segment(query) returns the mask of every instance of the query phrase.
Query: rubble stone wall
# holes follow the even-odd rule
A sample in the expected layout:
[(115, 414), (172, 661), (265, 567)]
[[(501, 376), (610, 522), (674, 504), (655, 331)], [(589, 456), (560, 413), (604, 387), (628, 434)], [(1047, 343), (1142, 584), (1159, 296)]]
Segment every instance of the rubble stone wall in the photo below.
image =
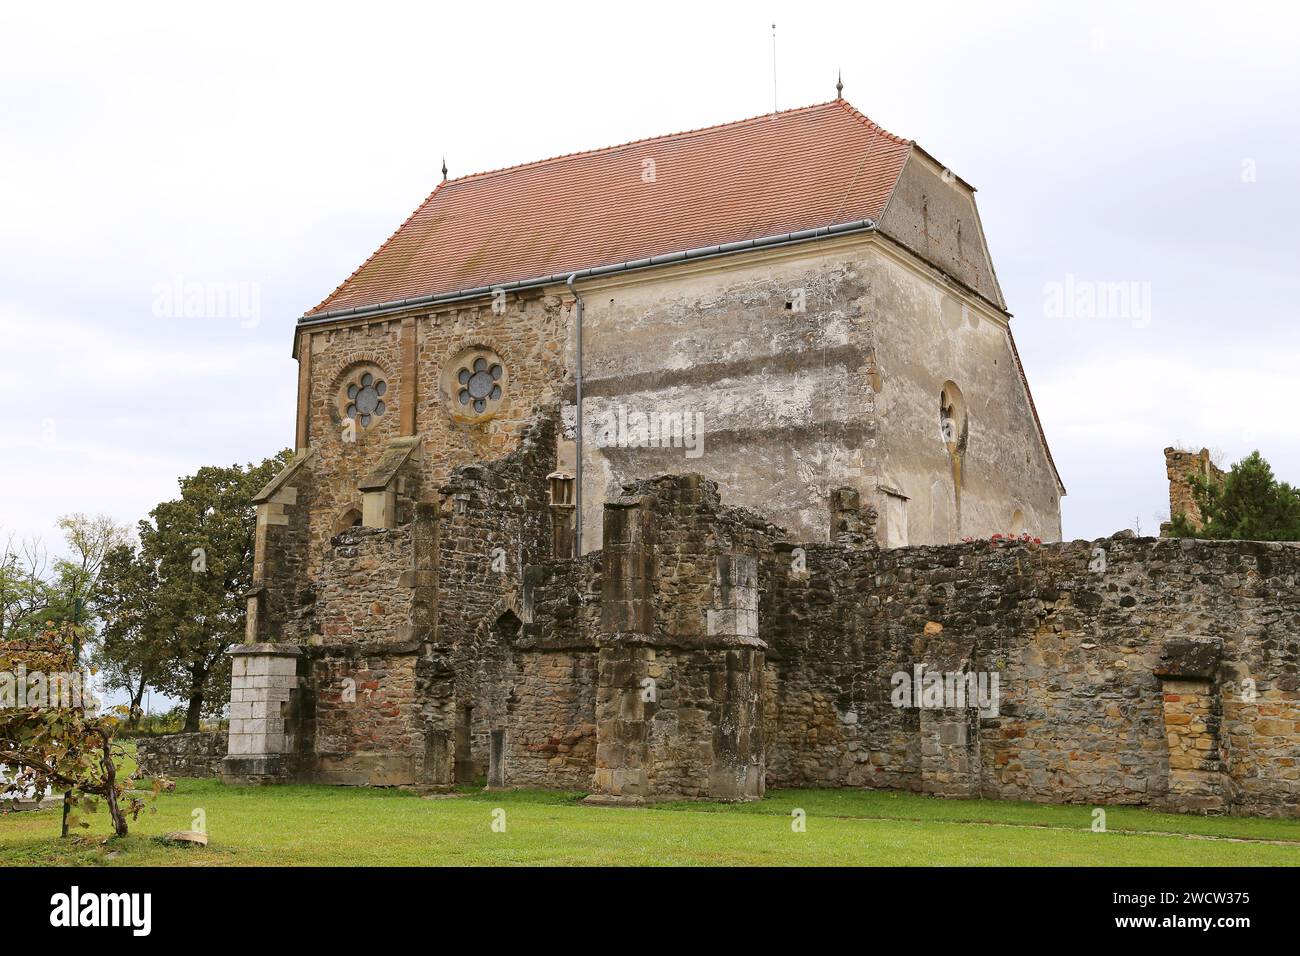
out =
[(228, 734), (224, 731), (198, 733), (182, 733), (136, 739), (136, 760), (142, 774), (146, 776), (210, 778), (219, 776), (228, 750)]
[[(767, 708), (769, 784), (780, 786), (867, 786), (951, 793), (953, 778), (969, 767), (965, 795), (1058, 802), (1121, 803), (1265, 814), (1300, 812), (1300, 589), (1300, 547), (1283, 544), (1120, 537), (1055, 544), (985, 543), (859, 552), (809, 547), (806, 576), (791, 572), (786, 555), (767, 561), (761, 629), (770, 646)], [(1000, 698), (997, 715), (974, 715), (959, 765), (927, 762), (925, 724), (944, 723), (944, 709), (894, 706), (895, 674), (912, 674), (918, 664), (929, 670), (997, 673)], [(1169, 666), (1190, 638), (1215, 647), (1214, 659), (1189, 678)], [(1215, 774), (1192, 788), (1182, 771)]]
[[(1224, 477), (1224, 472), (1213, 463), (1208, 449), (1203, 448), (1200, 452), (1187, 451), (1169, 447), (1164, 450), (1169, 488), (1170, 518), (1183, 514), (1192, 528), (1200, 530), (1203, 516), (1193, 494), (1193, 481), (1207, 479), (1218, 484)], [(1169, 530), (1167, 522), (1161, 529), (1162, 535), (1167, 535)]]

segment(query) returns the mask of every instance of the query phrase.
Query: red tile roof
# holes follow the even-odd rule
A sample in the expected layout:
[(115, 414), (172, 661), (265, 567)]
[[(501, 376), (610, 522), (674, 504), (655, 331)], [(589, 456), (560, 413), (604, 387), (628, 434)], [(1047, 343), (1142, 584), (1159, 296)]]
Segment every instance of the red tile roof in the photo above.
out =
[(441, 183), (389, 239), (309, 315), (473, 289), (705, 247), (880, 217), (912, 144), (881, 129), (842, 99), (823, 104), (463, 177)]

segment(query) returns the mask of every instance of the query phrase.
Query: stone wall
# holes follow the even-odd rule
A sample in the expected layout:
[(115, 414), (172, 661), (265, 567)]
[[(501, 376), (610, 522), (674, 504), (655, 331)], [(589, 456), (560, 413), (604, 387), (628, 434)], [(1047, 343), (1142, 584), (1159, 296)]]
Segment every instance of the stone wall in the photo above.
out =
[(742, 800), (761, 796), (764, 785), (764, 752), (761, 714), (764, 643), (758, 632), (758, 554), (770, 546), (777, 529), (755, 512), (721, 506), (716, 483), (696, 475), (642, 480), (626, 484), (623, 497), (606, 502), (601, 559), (601, 611), (597, 653), (596, 762), (591, 799), (607, 803), (706, 797)]
[(507, 718), (505, 776), (511, 786), (589, 788), (595, 768), (597, 673), (596, 650), (599, 637), (602, 582), (600, 553), (579, 558), (546, 562), (527, 568), (521, 597), (522, 633), (517, 646), (518, 676), (510, 696)]
[[(1193, 492), (1193, 482), (1204, 478), (1219, 484), (1223, 479), (1225, 473), (1213, 463), (1208, 449), (1202, 448), (1200, 452), (1185, 451), (1169, 447), (1164, 450), (1169, 488), (1170, 518), (1183, 514), (1192, 529), (1200, 529), (1202, 516)], [(1166, 523), (1161, 525), (1161, 535), (1168, 535), (1170, 525)]]
[(228, 732), (185, 733), (136, 739), (136, 760), (142, 774), (147, 776), (207, 778), (221, 776), (222, 763), (228, 752)]
[(304, 769), (312, 778), (326, 782), (379, 785), (450, 782), (447, 764), (449, 700), (429, 686), (438, 666), (432, 652), (437, 601), (437, 507), (420, 504), (411, 523), (392, 529), (353, 527), (334, 537), (315, 607), (312, 639), (307, 649), (313, 693), (304, 724)]
[[(1121, 803), (1266, 814), (1300, 812), (1300, 725), (1295, 720), (1300, 701), (1300, 547), (1266, 543), (1120, 537), (1049, 545), (990, 543), (858, 552), (808, 547), (805, 573), (791, 570), (789, 555), (778, 552), (765, 564), (762, 632), (770, 645), (767, 711), (769, 783), (778, 786), (865, 786), (1051, 802)], [(895, 674), (915, 674), (918, 664), (927, 671), (998, 674), (1000, 699), (996, 716), (936, 707), (894, 706)], [(1194, 673), (1170, 669), (1169, 660), (1208, 640), (1220, 650)]]
[[(847, 486), (885, 515), (887, 498), (895, 507), (879, 530), (882, 544), (940, 544), (1026, 529), (1044, 540), (1060, 540), (1059, 485), (995, 287), (984, 297), (948, 274), (941, 275), (882, 234), (871, 233), (756, 255), (584, 281), (584, 516), (585, 551), (601, 548), (602, 506), (632, 480), (688, 471), (718, 482), (728, 504), (756, 509), (803, 541), (831, 541), (829, 494)], [(913, 177), (916, 220), (927, 203), (936, 226), (965, 220), (964, 242), (926, 251), (947, 266), (961, 263), (994, 285), (969, 191), (918, 167)], [(940, 419), (940, 394), (951, 384), (963, 394), (958, 463), (947, 448)], [(665, 418), (703, 423), (699, 442), (662, 441), (644, 425)]]
[(627, 803), (679, 798), (752, 799), (769, 787), (872, 787), (965, 797), (1151, 806), (1188, 811), (1287, 814), (1300, 813), (1300, 545), (1134, 537), (1042, 544), (1023, 538), (880, 550), (872, 544), (873, 510), (852, 487), (831, 490), (827, 522), (836, 541), (798, 544), (756, 512), (724, 506), (716, 483), (696, 476), (637, 479), (604, 504), (601, 552), (554, 559), (544, 474), (553, 464), (555, 421), (545, 420), (498, 463), (455, 470), (439, 504), (421, 503), (411, 523), (391, 529), (348, 529), (334, 539), (312, 602), (297, 613), (305, 644), (252, 644), (237, 649), (229, 769), (246, 767), (241, 779), (267, 775), (237, 754), (261, 739), (290, 776), (341, 783), (448, 785), (487, 777), (489, 785), (587, 789), (596, 801)]
[(584, 790), (590, 787), (595, 766), (597, 674), (595, 654), (588, 649), (530, 651), (522, 655), (508, 715), (504, 782), (511, 786)]
[(302, 608), (314, 600), (313, 586), (309, 572), (310, 538), (310, 518), (317, 495), (316, 458), (314, 450), (308, 449), (299, 454), (252, 499), (256, 509), (252, 586), (247, 595), (246, 643), (263, 643), (281, 640), (287, 635), (303, 640), (301, 629)]
[[(449, 479), (458, 464), (502, 459), (516, 448), (538, 409), (557, 407), (566, 376), (563, 354), (571, 313), (560, 296), (534, 294), (524, 298), (512, 296), (497, 310), (490, 300), (411, 312), (401, 316), (299, 329), (297, 351), (306, 390), (298, 429), (315, 451), (320, 474), (328, 476), (311, 507), (308, 556), (312, 576), (319, 576), (328, 544), (349, 512), (362, 508), (358, 485), (387, 446), (399, 437), (420, 434), (423, 443), (417, 479), (421, 487), (434, 490)], [(482, 347), (501, 358), (507, 373), (502, 401), (487, 418), (470, 426), (449, 414), (457, 409), (443, 382), (448, 365), (467, 350)], [(385, 412), (366, 427), (347, 428), (339, 397), (354, 371), (366, 367), (385, 382)]]
[(555, 468), (556, 418), (542, 415), (521, 439), (517, 448), (497, 462), (455, 469), (443, 488), (438, 559), (441, 599), (439, 603), (437, 641), (454, 677), (454, 723), (452, 730), (459, 781), (473, 780), (487, 775), (493, 731), (503, 731), (509, 719), (507, 711), (520, 671), (517, 646), (523, 627), (520, 590), (525, 568), (552, 558), (552, 512), (548, 503), (547, 474)]

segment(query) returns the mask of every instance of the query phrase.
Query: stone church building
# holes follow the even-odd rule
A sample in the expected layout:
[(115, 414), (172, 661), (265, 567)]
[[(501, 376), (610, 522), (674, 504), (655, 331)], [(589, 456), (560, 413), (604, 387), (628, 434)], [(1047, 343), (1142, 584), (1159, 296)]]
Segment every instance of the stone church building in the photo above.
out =
[[(687, 797), (754, 798), (769, 785), (898, 787), (936, 793), (1294, 812), (1300, 788), (1295, 757), (1297, 614), (1293, 549), (1129, 538), (1060, 544), (1062, 486), (1034, 406), (970, 186), (916, 144), (885, 131), (842, 100), (444, 181), (366, 262), (298, 322), (293, 342), (299, 370), (295, 460), (259, 494), (255, 568), (245, 644), (235, 649), (227, 778), (443, 787), (485, 778), (490, 786), (570, 787), (611, 803)], [(922, 686), (926, 668), (972, 690), (971, 699), (899, 700), (900, 673)], [(1247, 673), (1262, 696), (1242, 711), (1227, 699)], [(1222, 614), (1224, 587), (1268, 620)], [(996, 701), (973, 692), (995, 674)], [(1179, 601), (1153, 590), (1151, 566)]]

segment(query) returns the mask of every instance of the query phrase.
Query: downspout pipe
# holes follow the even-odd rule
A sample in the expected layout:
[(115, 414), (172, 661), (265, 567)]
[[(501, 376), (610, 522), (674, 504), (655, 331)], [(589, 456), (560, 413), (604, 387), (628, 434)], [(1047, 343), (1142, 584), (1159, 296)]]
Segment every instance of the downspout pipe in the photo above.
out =
[(576, 419), (575, 530), (574, 557), (580, 557), (582, 553), (584, 439), (583, 410), (583, 317), (584, 303), (582, 298), (576, 291), (575, 284), (577, 272), (568, 276), (566, 284), (575, 301), (576, 353), (575, 383), (576, 389), (575, 405)]

